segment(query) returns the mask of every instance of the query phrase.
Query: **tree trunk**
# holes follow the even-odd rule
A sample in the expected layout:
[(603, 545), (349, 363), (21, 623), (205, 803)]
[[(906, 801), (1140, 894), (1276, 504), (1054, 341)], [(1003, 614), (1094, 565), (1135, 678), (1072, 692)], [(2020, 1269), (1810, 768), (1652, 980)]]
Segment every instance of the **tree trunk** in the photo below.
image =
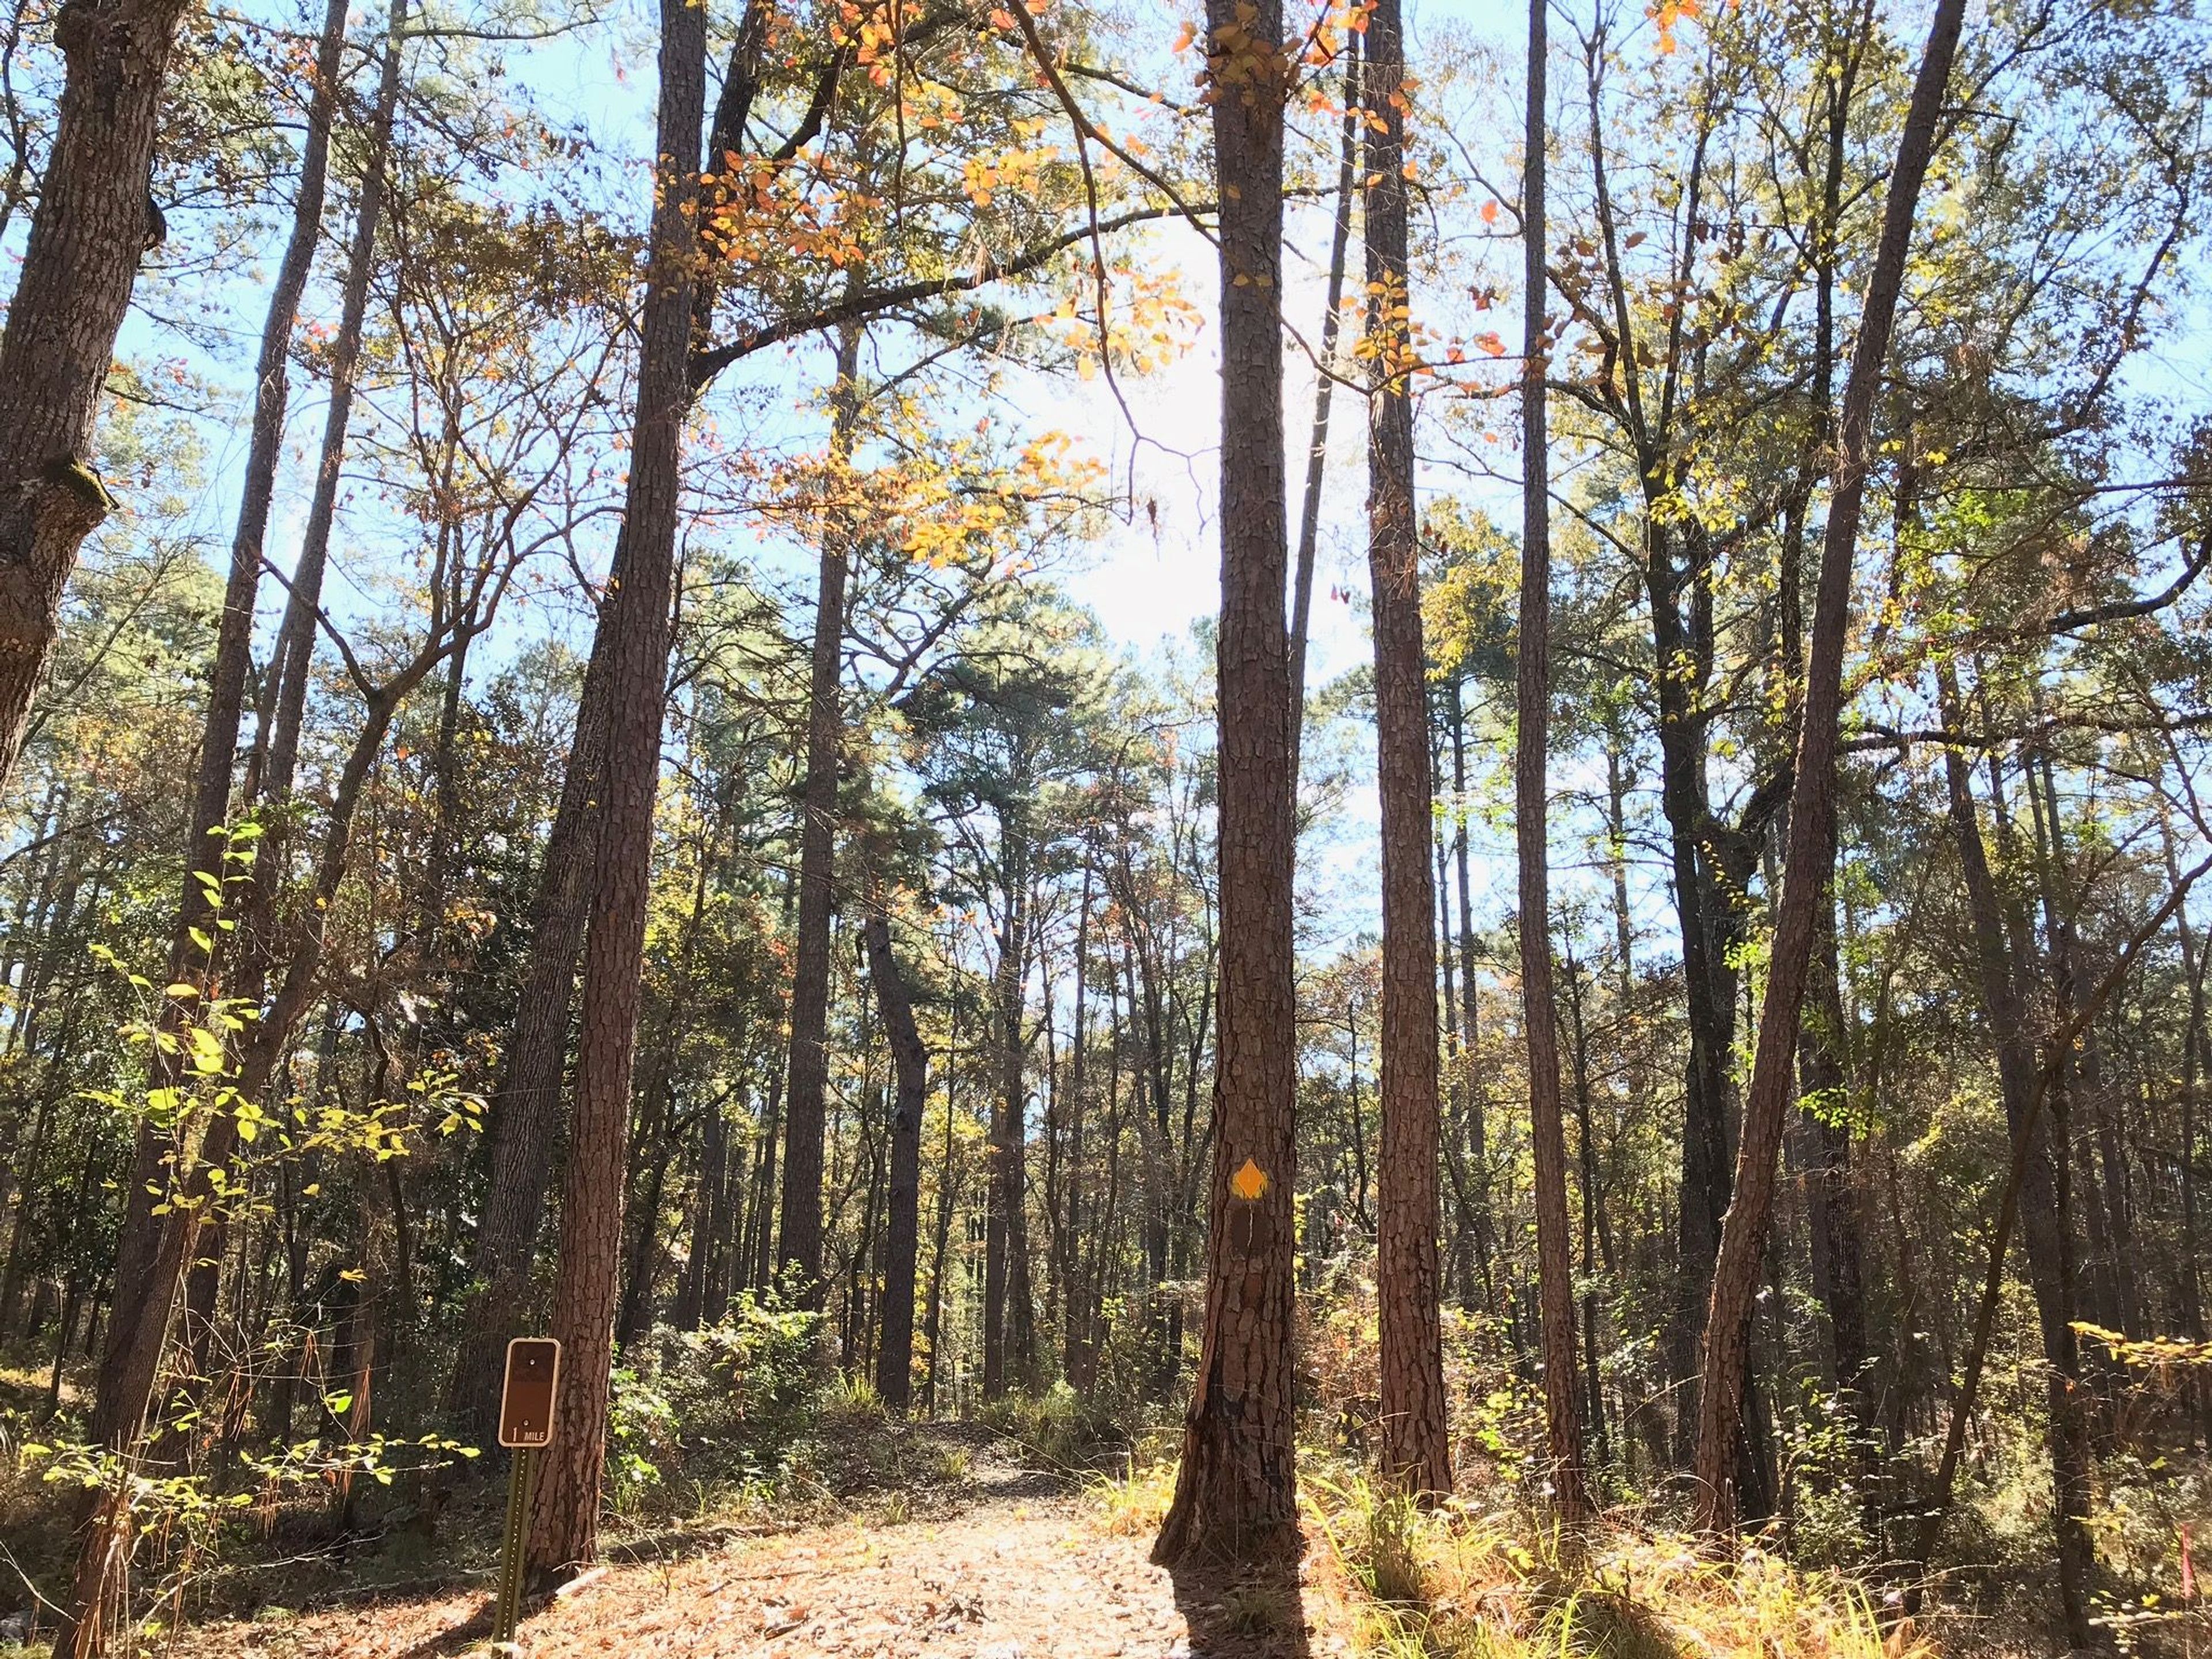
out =
[(1495, 1221), (1491, 1212), (1487, 1089), (1481, 1062), (1480, 1007), (1480, 1001), (1472, 905), (1469, 837), (1465, 802), (1467, 789), (1465, 721), (1462, 682), (1453, 681), (1450, 691), (1453, 787), (1459, 807), (1455, 816), (1454, 865), (1456, 880), (1462, 1036), (1465, 1057), (1468, 1141), (1477, 1270), (1481, 1282), (1481, 1306), (1493, 1312), (1498, 1307), (1493, 1267)]
[(1218, 195), (1223, 404), (1219, 503), (1223, 594), (1218, 637), (1220, 968), (1205, 1319), (1199, 1367), (1187, 1415), (1176, 1495), (1152, 1553), (1164, 1565), (1212, 1553), (1237, 1559), (1295, 1554), (1299, 1546), (1294, 1449), (1293, 1345), (1296, 1054), (1293, 924), (1294, 810), (1289, 771), (1290, 672), (1284, 606), (1287, 565), (1279, 298), (1285, 81), (1280, 0), (1207, 0), (1207, 38)]
[(1318, 348), (1314, 414), (1306, 463), (1293, 580), (1290, 641), (1291, 781), (1296, 790), (1305, 702), (1306, 669), (1323, 477), (1326, 467), (1332, 401), (1359, 143), (1360, 121), (1359, 58), (1361, 35), (1355, 32), (1347, 36), (1341, 100), (1344, 106), (1330, 253)]
[(1027, 823), (1021, 813), (1010, 811), (1000, 817), (1004, 906), (993, 988), (1000, 1085), (992, 1115), (990, 1192), (987, 1212), (983, 1396), (988, 1401), (1003, 1396), (1011, 1378), (1031, 1394), (1038, 1386), (1026, 1223), (1026, 1045), (1023, 1031), (1030, 932), (1030, 866)]
[(622, 1245), (622, 1190), (670, 640), (674, 555), (679, 512), (682, 422), (688, 403), (687, 358), (696, 285), (694, 217), (704, 98), (706, 30), (704, 10), (683, 0), (663, 0), (656, 151), (662, 166), (650, 240), (651, 267), (642, 313), (636, 415), (625, 508), (628, 553), (622, 586), (610, 595), (600, 623), (607, 637), (608, 745), (593, 892), (595, 913), (585, 950), (582, 1029), (562, 1210), (561, 1249), (551, 1333), (563, 1345), (562, 1385), (531, 1514), (526, 1561), (541, 1576), (590, 1560), (595, 1553), (609, 1407), (612, 1329)]
[(909, 1404), (919, 1226), (921, 1133), (926, 1098), (927, 1056), (914, 1018), (909, 992), (893, 951), (889, 922), (880, 911), (870, 915), (864, 929), (870, 972), (893, 1060), (896, 1077), (896, 1100), (890, 1133), (889, 1186), (884, 1243), (881, 1334), (877, 1367), (877, 1388), (886, 1406), (902, 1413)]
[(933, 1418), (939, 1413), (939, 1385), (942, 1369), (941, 1339), (945, 1279), (958, 1183), (957, 1167), (957, 1116), (953, 1095), (953, 1075), (959, 1049), (957, 1001), (948, 1036), (945, 1066), (945, 1139), (940, 1165), (933, 1243), (932, 1267), (925, 1313), (924, 1343), (926, 1352), (925, 1398)]
[[(817, 612), (811, 662), (806, 769), (802, 796), (796, 958), (793, 987), (778, 1264), (796, 1273), (805, 1307), (819, 1309), (823, 1291), (823, 1173), (833, 882), (842, 731), (841, 692), (842, 648), (850, 549), (848, 532), (834, 507), (822, 535)], [(858, 356), (862, 329), (848, 322), (839, 335), (830, 449), (833, 475), (850, 462), (859, 415)]]
[(1524, 1036), (1527, 1048), (1538, 1261), (1538, 1294), (1547, 1433), (1556, 1505), (1563, 1523), (1578, 1527), (1589, 1515), (1578, 1396), (1571, 1239), (1548, 894), (1549, 542), (1546, 232), (1547, 0), (1529, 0), (1523, 225), (1524, 255), (1522, 408), (1523, 513), (1516, 659), (1516, 835)]
[(1372, 595), (1381, 823), (1382, 921), (1379, 1090), (1381, 1106), (1377, 1252), (1382, 1478), (1425, 1503), (1451, 1491), (1451, 1464), (1443, 1393), (1437, 1236), (1439, 1096), (1435, 901), (1430, 854), (1433, 805), (1416, 514), (1407, 248), (1403, 33), (1399, 0), (1377, 0), (1366, 27), (1365, 248), (1370, 307), (1369, 557)]
[(1872, 416), (1905, 273), (1912, 223), (1962, 26), (1965, 0), (1938, 0), (1900, 141), (1838, 426), (1838, 458), (1816, 596), (1791, 805), (1785, 872), (1737, 1156), (1734, 1199), (1724, 1223), (1707, 1317), (1696, 1465), (1698, 1523), (1706, 1532), (1729, 1532), (1735, 1522), (1735, 1465), (1752, 1317), (1771, 1208), (1777, 1155), (1794, 1071), (1802, 1007), (1820, 912), (1827, 906), (1834, 854), (1835, 775), (1851, 569), (1869, 465)]
[(254, 792), (279, 801), (289, 793), (295, 767), (312, 659), (320, 623), (321, 599), (374, 273), (379, 228), (385, 209), (386, 176), (401, 87), (401, 64), (410, 11), (409, 0), (392, 0), (343, 289), (340, 321), (331, 344), (329, 396), (316, 483), (272, 661), (268, 668), (252, 769)]
[[(320, 40), (292, 226), (265, 320), (258, 364), (254, 418), (210, 684), (185, 856), (186, 872), (170, 963), (173, 981), (209, 965), (191, 932), (214, 938), (214, 915), (195, 870), (221, 881), (230, 843), (216, 832), (228, 816), (262, 550), (283, 434), (289, 343), (317, 243), (327, 173), (330, 127), (343, 46), (344, 0), (332, 0)], [(180, 1151), (173, 1136), (144, 1124), (138, 1133), (118, 1253), (117, 1293), (95, 1396), (95, 1436), (109, 1449), (124, 1450), (143, 1431), (176, 1297), (176, 1279), (189, 1266), (180, 1231), (183, 1218), (156, 1215), (155, 1192), (167, 1161)], [(56, 1652), (82, 1640), (98, 1652), (106, 1635), (95, 1624), (79, 1631), (77, 1618), (106, 1599), (106, 1571), (114, 1563), (94, 1530), (82, 1559), (72, 1612), (63, 1620)], [(143, 181), (149, 162), (142, 159), (126, 182), (133, 235), (121, 298), (126, 297), (149, 208)], [(18, 726), (7, 726), (7, 659), (0, 654), (0, 777), (12, 759)], [(149, 76), (143, 156), (151, 156), (152, 100), (159, 91), (159, 62), (137, 70)], [(13, 363), (16, 325), (30, 317), (19, 292), (0, 364)], [(127, 40), (131, 29), (120, 27), (103, 53)], [(72, 193), (87, 187), (87, 167), (67, 186)], [(56, 142), (57, 167), (66, 154), (67, 131)], [(100, 381), (95, 379), (88, 395), (87, 422)], [(88, 272), (78, 271), (70, 286), (82, 291)], [(173, 13), (158, 50), (165, 58)], [(6, 393), (0, 393), (0, 422), (7, 419)], [(103, 346), (98, 369), (104, 375), (108, 356)], [(173, 1018), (187, 1018), (180, 1003)]]
[[(2077, 1648), (2089, 1645), (2088, 1589), (2094, 1551), (2087, 1528), (2089, 1499), (2087, 1425), (2075, 1320), (2072, 1247), (2058, 1189), (2057, 1156), (2040, 1115), (2033, 1036), (1978, 818), (1967, 763), (1958, 748), (1945, 751), (1949, 818), (1967, 897), (1984, 1014), (1996, 1052), (2000, 1086), (2014, 1146), (2012, 1197), (2019, 1208), (2047, 1368), (2047, 1443), (2052, 1464), (2055, 1530), (2063, 1614), (2071, 1641)], [(1955, 1444), (1947, 1448), (1923, 1535), (1923, 1559), (1931, 1554), (1957, 1458)], [(1947, 726), (1954, 725), (1960, 707), (1954, 671), (1947, 662), (1937, 669), (1942, 714)], [(1971, 1386), (1978, 1369), (1972, 1356), (1966, 1372)], [(1950, 1438), (1956, 1443), (1964, 1422), (1955, 1416)], [(1971, 1394), (1962, 1391), (1960, 1405), (1971, 1405)]]
[(728, 1125), (720, 1104), (708, 1109), (702, 1123), (700, 1174), (690, 1206), (690, 1247), (677, 1305), (672, 1312), (672, 1322), (678, 1330), (696, 1330), (702, 1327), (714, 1265), (724, 1248), (727, 1231)]
[(1810, 1248), (1815, 1288), (1827, 1315), (1834, 1383), (1847, 1397), (1858, 1432), (1862, 1459), (1871, 1449), (1873, 1421), (1866, 1376), (1871, 1359), (1864, 1304), (1864, 1252), (1856, 1193), (1851, 1173), (1850, 1131), (1843, 1115), (1849, 1107), (1844, 1023), (1836, 925), (1832, 905), (1819, 921), (1808, 994), (1812, 1006), (1802, 1030), (1798, 1056), (1799, 1109), (1808, 1158), (1807, 1188)]
[(271, 293), (258, 359), (254, 411), (222, 609), (219, 622), (185, 854), (186, 874), (171, 957), (173, 980), (206, 966), (190, 934), (194, 927), (211, 934), (213, 919), (202, 878), (220, 880), (228, 844), (216, 835), (228, 819), (251, 656), (255, 609), (288, 405), (289, 353), (301, 301), (319, 241), (333, 109), (340, 88), (348, 0), (329, 0), (319, 43), (290, 233)]
[(575, 969), (586, 931), (597, 847), (608, 719), (605, 610), (622, 588), (628, 536), (619, 537), (577, 710), (577, 723), (530, 918), (530, 946), (503, 1071), (489, 1111), (489, 1180), (471, 1259), (472, 1292), (463, 1318), (448, 1396), (449, 1411), (461, 1431), (483, 1434), (496, 1413), (506, 1346), (529, 1306), (531, 1268), (550, 1179), (573, 1009)]
[[(2206, 999), (2207, 954), (2212, 954), (2212, 940), (2203, 953), (2199, 951), (2185, 907), (2178, 909), (2174, 920), (2179, 949), (2187, 988), (2187, 1013), (2179, 1103), (2179, 1216), (2181, 1251), (2179, 1311), (2183, 1334), (2195, 1342), (2205, 1340), (2196, 1158), (2201, 1082), (2206, 1066), (2212, 1066), (2212, 1044), (2208, 1044)], [(2179, 886), (2180, 875), (2169, 810), (2161, 809), (2162, 848), (2171, 886)], [(2212, 1413), (2212, 1390), (2200, 1376), (2188, 1384), (2200, 1418)]]
[(105, 520), (112, 502), (91, 466), (95, 419), (140, 261), (154, 239), (149, 183), (167, 68), (185, 6), (180, 0), (67, 0), (54, 16), (54, 36), (65, 70), (46, 167), (0, 344), (0, 787), (12, 781), (32, 702), (57, 633), (62, 592), (84, 538)]

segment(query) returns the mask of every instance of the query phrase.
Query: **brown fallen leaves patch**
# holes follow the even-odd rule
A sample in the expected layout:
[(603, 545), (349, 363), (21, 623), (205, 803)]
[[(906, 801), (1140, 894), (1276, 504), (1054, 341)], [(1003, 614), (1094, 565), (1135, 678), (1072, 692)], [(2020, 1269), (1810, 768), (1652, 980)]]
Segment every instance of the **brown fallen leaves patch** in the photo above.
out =
[[(885, 1526), (857, 1522), (779, 1536), (745, 1538), (683, 1559), (608, 1565), (601, 1577), (528, 1609), (519, 1636), (528, 1659), (574, 1659), (613, 1654), (715, 1659), (1322, 1659), (1349, 1650), (1335, 1598), (1311, 1583), (1234, 1584), (1199, 1575), (1172, 1575), (1145, 1560), (1146, 1540), (1107, 1535), (1089, 1506), (1074, 1498), (987, 1503), (951, 1517)], [(283, 1621), (214, 1625), (190, 1633), (179, 1651), (193, 1659), (450, 1659), (488, 1650), (489, 1597), (475, 1592), (310, 1613)]]

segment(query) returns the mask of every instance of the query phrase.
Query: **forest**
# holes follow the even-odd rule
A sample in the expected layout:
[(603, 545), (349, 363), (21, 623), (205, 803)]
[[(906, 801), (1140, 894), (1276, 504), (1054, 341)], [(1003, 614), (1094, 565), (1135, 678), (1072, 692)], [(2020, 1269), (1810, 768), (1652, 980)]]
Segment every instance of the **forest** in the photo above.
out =
[[(526, 1655), (1768, 1659), (2212, 1653), (2212, 25), (2169, 0), (7, 0), (0, 29), (0, 1655)], [(537, 1449), (502, 1443), (511, 1339), (561, 1345)]]

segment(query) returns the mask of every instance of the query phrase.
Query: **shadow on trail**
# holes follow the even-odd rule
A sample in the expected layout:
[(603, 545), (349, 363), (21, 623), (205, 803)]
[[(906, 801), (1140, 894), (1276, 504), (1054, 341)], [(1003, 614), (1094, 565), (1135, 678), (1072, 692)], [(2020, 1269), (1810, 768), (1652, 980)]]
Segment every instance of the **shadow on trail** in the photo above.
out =
[(1199, 1562), (1169, 1568), (1175, 1601), (1188, 1630), (1187, 1649), (1180, 1644), (1170, 1650), (1171, 1659), (1306, 1659), (1310, 1650), (1310, 1631), (1297, 1560), (1278, 1559), (1242, 1568)]
[[(466, 1620), (428, 1636), (400, 1656), (400, 1659), (449, 1659), (474, 1649), (481, 1650), (493, 1633), (496, 1612), (496, 1596), (488, 1596)], [(526, 1599), (524, 1608), (525, 1621), (535, 1607)]]

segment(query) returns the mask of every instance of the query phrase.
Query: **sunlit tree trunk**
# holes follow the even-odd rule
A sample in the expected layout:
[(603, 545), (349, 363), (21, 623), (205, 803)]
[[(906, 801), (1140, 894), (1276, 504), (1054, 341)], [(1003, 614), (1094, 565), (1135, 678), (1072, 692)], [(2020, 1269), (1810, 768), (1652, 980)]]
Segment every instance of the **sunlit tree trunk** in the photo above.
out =
[(1547, 774), (1550, 704), (1549, 628), (1550, 539), (1546, 312), (1547, 0), (1529, 0), (1523, 213), (1522, 526), (1516, 655), (1516, 739), (1514, 773), (1519, 941), (1537, 1236), (1538, 1296), (1547, 1431), (1556, 1506), (1563, 1522), (1577, 1526), (1589, 1514), (1577, 1388), (1571, 1253), (1548, 896)]
[[(806, 766), (802, 793), (796, 948), (792, 997), (777, 1265), (796, 1275), (805, 1306), (820, 1307), (823, 1261), (822, 1189), (834, 870), (842, 732), (842, 650), (850, 551), (848, 529), (834, 509), (821, 537), (817, 605), (809, 681)], [(850, 460), (859, 416), (858, 359), (862, 329), (848, 323), (839, 335), (830, 449), (833, 473)]]
[(1869, 461), (1873, 414), (1905, 273), (1912, 223), (1963, 22), (1965, 0), (1938, 0), (1901, 137), (1838, 424), (1838, 453), (1811, 633), (1782, 894), (1738, 1149), (1734, 1198), (1723, 1227), (1706, 1323), (1696, 1463), (1698, 1521), (1705, 1531), (1729, 1531), (1735, 1521), (1735, 1462), (1751, 1324), (1771, 1214), (1779, 1143), (1794, 1072), (1802, 1005), (1820, 913), (1827, 905), (1834, 857), (1836, 763), (1852, 565)]
[(600, 624), (607, 630), (608, 745), (594, 881), (594, 915), (585, 951), (581, 1034), (564, 1183), (552, 1334), (563, 1344), (562, 1382), (529, 1522), (528, 1565), (540, 1576), (591, 1560), (596, 1551), (623, 1231), (623, 1184), (667, 669), (690, 338), (696, 283), (694, 223), (705, 82), (706, 15), (686, 0), (665, 0), (662, 9), (656, 152), (661, 161), (649, 246), (651, 264), (642, 313), (636, 411), (625, 507), (629, 548), (623, 581)]
[(1381, 1455), (1384, 1479), (1423, 1500), (1450, 1492), (1451, 1471), (1443, 1395), (1437, 1235), (1439, 1095), (1435, 896), (1430, 854), (1433, 799), (1416, 515), (1407, 247), (1403, 31), (1398, 0), (1377, 0), (1365, 30), (1365, 252), (1370, 303), (1369, 560), (1372, 594), (1381, 829), (1382, 923), (1379, 1081), (1377, 1283), (1380, 1349)]

